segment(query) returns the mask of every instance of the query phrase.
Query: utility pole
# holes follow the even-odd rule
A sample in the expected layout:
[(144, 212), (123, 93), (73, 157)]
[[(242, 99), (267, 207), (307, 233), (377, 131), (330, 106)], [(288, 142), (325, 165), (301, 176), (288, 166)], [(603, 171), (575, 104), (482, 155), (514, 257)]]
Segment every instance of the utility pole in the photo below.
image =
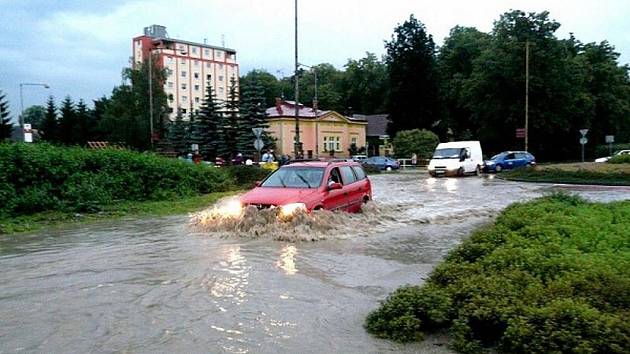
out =
[(148, 70), (149, 90), (148, 88), (149, 93), (149, 97), (150, 119), (150, 142), (152, 150), (153, 150), (153, 138), (154, 134), (153, 127), (153, 100), (152, 77), (153, 66), (152, 59), (153, 53), (153, 49), (152, 47), (149, 51), (149, 66)]
[(299, 84), (298, 71), (299, 67), (298, 60), (298, 2), (299, 1), (295, 0), (295, 33), (294, 31), (295, 38), (295, 69), (294, 73), (295, 87), (295, 130), (294, 153), (294, 158), (298, 158), (300, 150), (300, 143), (299, 120)]
[(318, 111), (318, 79), (317, 70), (313, 68), (313, 70), (315, 77), (315, 94), (313, 102), (313, 107), (315, 111), (315, 115), (316, 137), (316, 141), (315, 145), (316, 153), (316, 158), (319, 158), (319, 132)]
[(529, 40), (526, 40), (526, 48), (525, 71), (525, 151), (528, 151), (529, 141), (529, 132), (528, 125), (529, 127), (528, 117), (529, 95)]

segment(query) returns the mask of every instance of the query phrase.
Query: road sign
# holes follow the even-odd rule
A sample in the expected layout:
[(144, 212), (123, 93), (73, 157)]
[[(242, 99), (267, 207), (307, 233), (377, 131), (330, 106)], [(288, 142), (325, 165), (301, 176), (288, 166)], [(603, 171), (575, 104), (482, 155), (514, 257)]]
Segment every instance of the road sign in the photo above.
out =
[(580, 129), (580, 132), (582, 136), (585, 136), (589, 130), (587, 129)]
[(256, 138), (260, 138), (263, 130), (263, 128), (252, 128), (252, 131), (256, 137)]
[(254, 142), (254, 146), (256, 150), (260, 152), (264, 146), (264, 142), (260, 139), (256, 139)]
[(527, 131), (523, 128), (517, 128), (516, 131), (516, 138), (525, 138), (526, 132)]
[(580, 144), (585, 145), (588, 141), (589, 140), (585, 137), (581, 137), (583, 138), (580, 138)]
[(605, 142), (611, 144), (609, 143), (614, 143), (614, 135), (606, 135), (605, 138)]

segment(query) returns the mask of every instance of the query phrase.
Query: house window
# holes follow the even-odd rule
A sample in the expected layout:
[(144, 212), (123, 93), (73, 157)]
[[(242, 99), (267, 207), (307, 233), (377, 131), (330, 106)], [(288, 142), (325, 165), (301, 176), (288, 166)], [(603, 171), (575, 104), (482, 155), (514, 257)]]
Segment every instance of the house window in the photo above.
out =
[(352, 137), (351, 139), (351, 143), (355, 145), (356, 147), (357, 143), (357, 139), (356, 137)]
[(188, 89), (187, 88), (187, 84), (186, 83), (182, 83), (181, 85), (181, 89), (184, 90)]
[(197, 48), (196, 47), (192, 47), (192, 53), (195, 54), (197, 53)]
[(215, 53), (217, 58), (221, 58), (222, 56), (222, 51), (216, 51)]
[(167, 85), (168, 88), (173, 88), (174, 85), (173, 82), (168, 82)]
[(206, 62), (206, 68), (210, 68), (211, 67), (211, 63), (210, 62)]
[(199, 103), (200, 102), (200, 98), (199, 97), (195, 97), (195, 103)]
[(210, 53), (209, 54), (209, 49), (205, 49), (204, 52), (207, 57)]
[(194, 89), (195, 91), (199, 91), (200, 87), (200, 85), (196, 84), (195, 86), (194, 84)]
[(187, 72), (185, 71), (181, 71), (181, 77), (186, 77), (187, 76)]
[(181, 111), (182, 114), (186, 114), (187, 110), (184, 108), (182, 108)]
[(182, 96), (182, 102), (187, 102), (187, 98), (188, 100), (187, 96)]
[(210, 81), (211, 79), (211, 74), (207, 74), (206, 79), (206, 80)]
[(219, 65), (219, 69), (222, 70), (223, 70), (224, 66), (224, 65), (220, 63)]
[(219, 75), (219, 81), (223, 81), (223, 76), (221, 75)]
[(222, 94), (224, 93), (224, 88), (223, 87), (219, 87), (219, 93)]
[(181, 59), (181, 64), (184, 65), (186, 64), (186, 59)]
[(194, 78), (197, 79), (199, 78), (199, 73), (195, 72), (194, 74)]
[(199, 66), (199, 61), (198, 60), (194, 60), (194, 64), (195, 66)]

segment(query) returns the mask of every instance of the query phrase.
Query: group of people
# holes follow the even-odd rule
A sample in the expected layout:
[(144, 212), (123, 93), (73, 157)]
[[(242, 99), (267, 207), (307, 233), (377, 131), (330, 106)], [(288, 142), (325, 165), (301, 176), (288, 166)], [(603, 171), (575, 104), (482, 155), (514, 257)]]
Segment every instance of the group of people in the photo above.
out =
[[(291, 160), (290, 155), (282, 154), (278, 160), (273, 150), (268, 150), (261, 156), (260, 163), (272, 163), (277, 162), (280, 166), (285, 164)], [(232, 165), (253, 165), (254, 161), (250, 158), (245, 158), (242, 153), (238, 153), (232, 160)], [(198, 164), (202, 162), (202, 158), (198, 151), (194, 151), (196, 152), (186, 154), (188, 156), (179, 156), (179, 158), (184, 159), (188, 161), (193, 163)], [(215, 166), (222, 166), (226, 164), (226, 160), (220, 157), (216, 157), (214, 162)]]

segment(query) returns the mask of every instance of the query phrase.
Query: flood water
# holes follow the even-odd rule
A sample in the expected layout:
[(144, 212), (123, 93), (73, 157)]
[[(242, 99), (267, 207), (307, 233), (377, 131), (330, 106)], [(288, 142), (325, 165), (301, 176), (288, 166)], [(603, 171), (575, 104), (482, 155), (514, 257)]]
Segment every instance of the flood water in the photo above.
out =
[[(277, 233), (288, 232), (271, 227), (256, 234), (241, 235), (237, 232), (210, 232), (189, 227), (189, 216), (134, 220), (120, 220), (31, 234), (0, 237), (0, 353), (29, 352), (201, 352), (224, 353), (370, 353), (383, 352), (449, 353), (445, 338), (434, 336), (424, 342), (404, 345), (370, 337), (362, 327), (365, 317), (389, 293), (401, 285), (421, 283), (440, 260), (476, 227), (491, 221), (494, 215), (508, 204), (536, 197), (552, 189), (573, 191), (590, 199), (604, 201), (630, 198), (630, 187), (577, 187), (514, 183), (488, 177), (447, 178), (433, 179), (422, 173), (403, 173), (372, 176), (375, 206), (365, 214), (328, 218), (331, 225), (311, 230), (318, 233), (317, 242), (299, 241), (310, 238), (298, 235), (293, 242), (278, 241)], [(297, 233), (310, 230), (295, 227), (290, 232)]]

